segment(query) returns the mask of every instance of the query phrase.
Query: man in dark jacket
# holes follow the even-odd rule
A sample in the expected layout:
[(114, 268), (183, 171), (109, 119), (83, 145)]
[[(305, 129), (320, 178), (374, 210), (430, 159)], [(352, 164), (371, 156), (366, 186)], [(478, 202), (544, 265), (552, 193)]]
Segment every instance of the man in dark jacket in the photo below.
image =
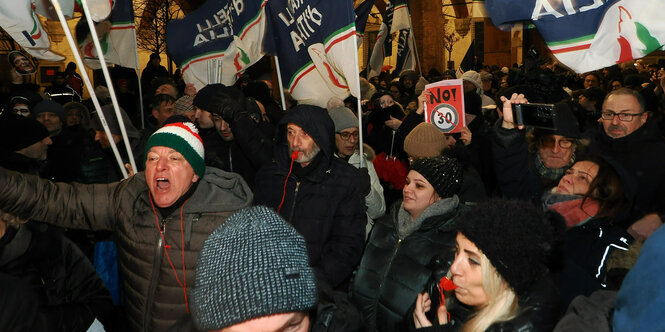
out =
[[(27, 286), (21, 297), (12, 299), (11, 307), (25, 307), (27, 299), (32, 298), (38, 309), (35, 317), (28, 324), (33, 324), (34, 330), (61, 331), (86, 331), (96, 318), (103, 322), (107, 329), (111, 328), (113, 311), (113, 304), (108, 291), (92, 265), (79, 249), (71, 241), (64, 237), (61, 229), (34, 221), (27, 222), (4, 213), (0, 213), (0, 273), (20, 278)], [(0, 149), (2, 157), (0, 166), (30, 174), (37, 174), (40, 165), (46, 157), (46, 149), (51, 141), (45, 127), (35, 120), (12, 114), (0, 115)], [(0, 325), (0, 330), (14, 330), (4, 325), (4, 320)], [(1, 306), (0, 311), (8, 310), (7, 306)]]
[(324, 109), (308, 105), (298, 105), (286, 113), (279, 126), (274, 156), (275, 162), (259, 170), (256, 179), (254, 204), (272, 207), (298, 230), (306, 240), (311, 262), (317, 277), (335, 287), (341, 286), (348, 278), (361, 257), (365, 236), (365, 226), (366, 222), (364, 198), (369, 191), (369, 180), (364, 178), (358, 169), (334, 157), (333, 150), (334, 124)]
[(193, 101), (193, 105), (196, 110), (195, 116), (198, 125), (201, 129), (201, 135), (206, 151), (205, 160), (206, 164), (223, 170), (240, 174), (252, 188), (257, 171), (262, 165), (270, 163), (272, 145), (270, 138), (275, 134), (271, 128), (266, 129), (266, 124), (261, 122), (260, 111), (253, 98), (245, 98), (241, 91), (234, 87), (228, 87), (221, 84), (209, 84), (199, 91)]
[(657, 124), (651, 119), (645, 107), (644, 99), (640, 93), (626, 88), (611, 91), (604, 100), (601, 116), (602, 129), (599, 125), (591, 134), (592, 141), (589, 149), (591, 154), (598, 154), (614, 158), (618, 163), (635, 176), (636, 180), (635, 187), (639, 188), (631, 214), (633, 221), (638, 220), (628, 228), (628, 232), (637, 240), (643, 241), (660, 226), (665, 215), (665, 154), (665, 142), (662, 137)]
[(116, 237), (118, 252), (118, 262), (129, 331), (167, 331), (187, 310), (187, 295), (195, 276), (195, 263), (203, 243), (209, 234), (237, 210), (249, 205), (252, 200), (250, 189), (237, 175), (206, 167), (203, 161), (203, 146), (193, 123), (174, 123), (163, 127), (153, 134), (147, 142), (146, 170), (120, 182), (105, 184), (54, 183), (34, 177), (0, 169), (0, 209), (24, 219), (53, 220), (61, 226), (80, 229), (113, 231)]

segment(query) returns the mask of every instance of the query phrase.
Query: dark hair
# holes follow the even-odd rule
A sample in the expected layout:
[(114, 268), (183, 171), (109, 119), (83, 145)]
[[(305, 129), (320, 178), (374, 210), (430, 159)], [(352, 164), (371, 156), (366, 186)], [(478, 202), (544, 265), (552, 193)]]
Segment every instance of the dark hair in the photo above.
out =
[(66, 70), (76, 70), (77, 67), (75, 63), (73, 62), (69, 62), (66, 66)]
[(626, 197), (623, 183), (620, 176), (611, 164), (601, 158), (596, 157), (585, 160), (595, 163), (599, 168), (597, 174), (591, 182), (585, 195), (582, 206), (584, 206), (584, 201), (588, 198), (598, 201), (599, 209), (595, 216), (598, 217), (607, 217), (613, 219), (617, 217), (620, 212), (624, 210), (628, 202)]
[(159, 94), (155, 96), (154, 95), (153, 101), (151, 105), (153, 110), (159, 108), (163, 103), (170, 104), (175, 102), (175, 100), (171, 95), (165, 94)]

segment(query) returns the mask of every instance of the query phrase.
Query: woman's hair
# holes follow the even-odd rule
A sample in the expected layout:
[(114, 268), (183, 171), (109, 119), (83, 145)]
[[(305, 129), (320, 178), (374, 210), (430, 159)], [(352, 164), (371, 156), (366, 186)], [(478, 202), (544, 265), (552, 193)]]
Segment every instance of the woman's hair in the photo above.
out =
[(605, 217), (614, 218), (624, 209), (628, 202), (626, 197), (623, 183), (619, 175), (611, 164), (600, 158), (593, 158), (588, 160), (598, 165), (598, 173), (590, 183), (586, 194), (584, 200), (591, 199), (597, 201), (599, 205), (599, 209), (595, 216), (598, 217)]
[(464, 332), (483, 332), (493, 323), (510, 320), (516, 316), (519, 312), (518, 297), (508, 284), (499, 274), (486, 255), (482, 254), (480, 262), (483, 287), (488, 299), (488, 304), (476, 312), (471, 319), (464, 324), (463, 329)]

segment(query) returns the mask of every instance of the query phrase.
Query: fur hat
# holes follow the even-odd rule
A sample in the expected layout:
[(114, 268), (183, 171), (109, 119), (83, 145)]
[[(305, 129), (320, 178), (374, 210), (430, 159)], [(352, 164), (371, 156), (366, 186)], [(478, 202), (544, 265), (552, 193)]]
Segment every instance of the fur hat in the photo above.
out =
[(403, 148), (406, 153), (411, 156), (420, 158), (425, 157), (433, 157), (440, 156), (446, 145), (446, 141), (445, 134), (440, 131), (433, 123), (422, 122), (415, 127), (406, 137), (404, 141)]
[(169, 147), (181, 153), (188, 162), (199, 177), (203, 177), (205, 171), (204, 154), (204, 148), (202, 140), (195, 126), (190, 122), (181, 122), (177, 123), (172, 123), (164, 126), (151, 135), (147, 142), (145, 149), (146, 157), (151, 147), (158, 146), (162, 146)]
[(476, 86), (476, 90), (479, 94), (483, 92), (482, 87), (481, 75), (478, 72), (471, 70), (464, 72), (461, 78), (466, 81), (468, 81), (472, 83)]
[(417, 159), (411, 166), (409, 170), (413, 170), (421, 174), (434, 188), (434, 189), (441, 198), (446, 198), (458, 194), (461, 188), (463, 179), (463, 171), (456, 159), (443, 156), (438, 157)]
[(200, 330), (217, 330), (252, 319), (274, 314), (307, 311), (313, 308), (317, 302), (317, 289), (313, 270), (309, 264), (308, 253), (304, 239), (294, 228), (272, 210), (266, 207), (256, 206), (241, 210), (230, 217), (210, 235), (204, 244), (197, 263), (195, 284), (191, 292), (191, 309), (195, 326)]
[(480, 203), (460, 214), (456, 222), (459, 232), (475, 244), (478, 249), (487, 257), (500, 275), (519, 296), (526, 295), (535, 281), (543, 275), (548, 265), (550, 250), (558, 235), (564, 228), (564, 222), (560, 215), (552, 211), (544, 212), (542, 208), (521, 200), (493, 199)]
[(358, 126), (358, 119), (349, 108), (343, 107), (338, 107), (329, 110), (328, 113), (332, 120), (335, 126), (335, 132), (339, 132), (345, 129), (354, 127), (357, 128)]

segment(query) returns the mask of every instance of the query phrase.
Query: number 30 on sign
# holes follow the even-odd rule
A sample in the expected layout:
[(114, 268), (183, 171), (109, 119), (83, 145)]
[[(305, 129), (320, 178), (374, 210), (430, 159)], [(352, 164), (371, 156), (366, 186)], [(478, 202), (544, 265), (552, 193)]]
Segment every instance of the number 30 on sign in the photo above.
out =
[(427, 85), (425, 89), (430, 92), (425, 103), (425, 121), (433, 124), (444, 133), (453, 133), (458, 132), (466, 125), (464, 113), (464, 99), (463, 88), (461, 79), (446, 80)]

